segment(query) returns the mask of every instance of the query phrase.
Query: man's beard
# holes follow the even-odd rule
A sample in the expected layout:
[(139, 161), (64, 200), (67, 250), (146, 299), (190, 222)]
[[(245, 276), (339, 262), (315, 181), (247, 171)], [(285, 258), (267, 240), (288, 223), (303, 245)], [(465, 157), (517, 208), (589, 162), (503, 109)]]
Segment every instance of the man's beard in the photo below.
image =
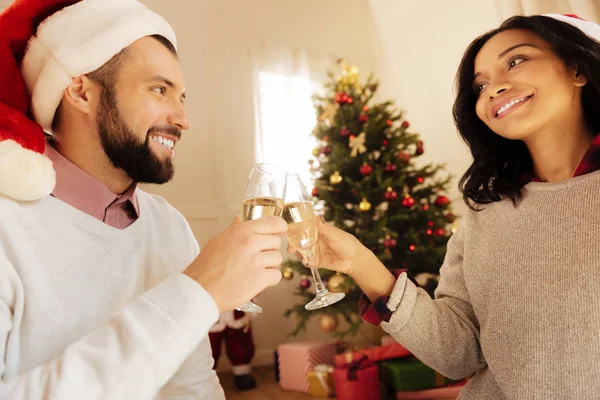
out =
[(102, 93), (98, 113), (98, 130), (103, 148), (107, 156), (114, 166), (124, 171), (134, 182), (145, 183), (162, 184), (171, 180), (174, 174), (174, 167), (170, 158), (161, 161), (154, 153), (150, 147), (150, 133), (161, 132), (167, 133), (177, 138), (181, 137), (181, 132), (173, 127), (153, 127), (147, 132), (145, 142), (138, 137), (122, 118), (117, 107), (116, 97), (113, 89), (105, 87)]

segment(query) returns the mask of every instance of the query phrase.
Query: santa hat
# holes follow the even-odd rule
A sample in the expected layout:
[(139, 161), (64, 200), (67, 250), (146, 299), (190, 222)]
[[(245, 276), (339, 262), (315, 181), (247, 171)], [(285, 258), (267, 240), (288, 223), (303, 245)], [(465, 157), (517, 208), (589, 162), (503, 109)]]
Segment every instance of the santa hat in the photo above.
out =
[(594, 22), (588, 21), (574, 14), (544, 14), (544, 16), (553, 18), (569, 24), (577, 28), (591, 38), (595, 40), (600, 42), (600, 25)]
[(44, 130), (50, 132), (55, 113), (60, 103), (64, 91), (74, 77), (89, 73), (99, 68), (122, 50), (141, 38), (152, 35), (161, 35), (177, 46), (174, 31), (165, 20), (135, 0), (17, 0), (0, 15), (0, 195), (27, 201), (40, 199), (51, 193), (55, 184), (55, 175), (51, 161), (44, 156), (45, 142)]

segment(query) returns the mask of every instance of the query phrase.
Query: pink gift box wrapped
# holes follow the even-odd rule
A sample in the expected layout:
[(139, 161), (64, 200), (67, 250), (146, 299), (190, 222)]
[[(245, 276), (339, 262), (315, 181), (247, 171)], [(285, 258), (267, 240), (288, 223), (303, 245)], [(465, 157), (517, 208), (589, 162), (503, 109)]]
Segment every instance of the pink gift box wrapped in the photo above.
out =
[(311, 342), (291, 342), (293, 343), (283, 344), (278, 347), (280, 384), (281, 389), (309, 393), (308, 373), (316, 366), (322, 364), (329, 365), (333, 365), (336, 348), (335, 343)]

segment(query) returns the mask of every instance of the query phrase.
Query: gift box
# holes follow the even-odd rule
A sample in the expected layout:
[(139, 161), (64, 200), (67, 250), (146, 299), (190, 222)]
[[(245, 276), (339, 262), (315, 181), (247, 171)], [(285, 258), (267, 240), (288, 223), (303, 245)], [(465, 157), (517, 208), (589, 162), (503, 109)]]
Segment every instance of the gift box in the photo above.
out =
[(379, 379), (379, 366), (371, 361), (365, 355), (361, 359), (335, 367), (334, 372), (334, 377), (337, 400), (381, 400), (381, 387)]
[(308, 374), (309, 394), (314, 397), (319, 397), (326, 398), (331, 397), (335, 394), (335, 390), (333, 374), (333, 366), (321, 364), (314, 367)]
[(341, 354), (335, 356), (335, 365), (340, 366), (360, 359), (365, 356), (372, 362), (376, 362), (409, 356), (412, 354), (399, 343), (394, 343), (386, 346), (379, 346)]
[(398, 400), (455, 400), (458, 396), (465, 383), (466, 382), (462, 382), (457, 384), (444, 387), (424, 390), (416, 391), (410, 391), (396, 392), (395, 399)]
[(335, 354), (335, 343), (309, 342), (292, 342), (294, 343), (283, 344), (278, 347), (280, 387), (285, 390), (296, 391), (309, 393), (308, 372), (314, 369), (314, 367), (321, 364), (332, 365)]
[(392, 388), (397, 391), (411, 391), (435, 388), (448, 385), (455, 382), (455, 381), (445, 377), (424, 364), (418, 360), (414, 359), (402, 360), (387, 361), (381, 364), (382, 372), (382, 380), (385, 386)]
[(274, 369), (276, 383), (280, 381), (279, 368), (279, 361), (278, 352), (276, 349), (274, 352)]

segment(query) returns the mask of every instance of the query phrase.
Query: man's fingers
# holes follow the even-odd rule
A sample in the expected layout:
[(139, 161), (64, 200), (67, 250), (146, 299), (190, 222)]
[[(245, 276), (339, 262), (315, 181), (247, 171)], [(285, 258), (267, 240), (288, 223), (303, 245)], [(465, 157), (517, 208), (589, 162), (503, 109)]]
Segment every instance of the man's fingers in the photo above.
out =
[(250, 221), (246, 221), (245, 223), (253, 233), (265, 235), (285, 235), (287, 232), (287, 223), (282, 219), (278, 217), (272, 216), (262, 217), (262, 218)]
[(283, 261), (283, 257), (279, 251), (265, 251), (260, 254), (259, 259), (259, 264), (267, 268), (279, 268), (279, 267)]
[(281, 281), (282, 275), (281, 271), (278, 269), (272, 268), (264, 269), (263, 276), (265, 280), (264, 282), (270, 287), (275, 286)]
[(262, 235), (258, 236), (254, 236), (252, 240), (257, 244), (259, 251), (267, 251), (274, 250), (279, 251), (281, 247), (282, 241), (281, 236), (273, 235)]
[(231, 225), (234, 225), (242, 223), (243, 221), (241, 217), (242, 216), (237, 215), (234, 219)]

